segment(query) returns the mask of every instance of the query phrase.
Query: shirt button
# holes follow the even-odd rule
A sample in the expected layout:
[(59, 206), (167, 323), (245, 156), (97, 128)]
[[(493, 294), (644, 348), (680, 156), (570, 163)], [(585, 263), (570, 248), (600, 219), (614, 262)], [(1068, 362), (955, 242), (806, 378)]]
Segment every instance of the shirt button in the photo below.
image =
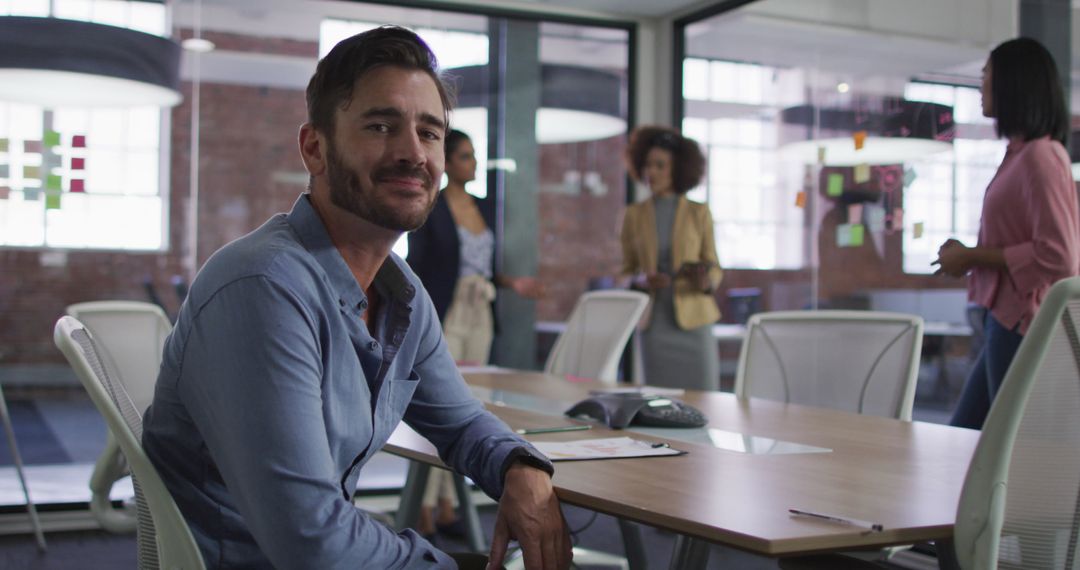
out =
[(359, 305), (361, 309), (365, 309), (368, 307), (368, 303), (366, 300), (362, 300)]
[(374, 351), (374, 350), (378, 349), (379, 344), (375, 341), (371, 341), (368, 346), (370, 350)]
[(342, 307), (344, 307), (346, 304), (344, 300), (343, 299), (339, 299), (339, 305)]

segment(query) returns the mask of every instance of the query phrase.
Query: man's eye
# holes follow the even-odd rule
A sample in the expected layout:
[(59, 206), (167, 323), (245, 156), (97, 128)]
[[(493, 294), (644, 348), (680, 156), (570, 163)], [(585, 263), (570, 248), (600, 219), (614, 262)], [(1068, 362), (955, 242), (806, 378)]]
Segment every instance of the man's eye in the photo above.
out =
[(428, 140), (437, 141), (441, 139), (441, 135), (436, 131), (425, 130), (421, 132), (421, 136)]
[(367, 127), (370, 130), (380, 133), (386, 133), (390, 131), (390, 127), (386, 124), (376, 123), (377, 124), (372, 124)]

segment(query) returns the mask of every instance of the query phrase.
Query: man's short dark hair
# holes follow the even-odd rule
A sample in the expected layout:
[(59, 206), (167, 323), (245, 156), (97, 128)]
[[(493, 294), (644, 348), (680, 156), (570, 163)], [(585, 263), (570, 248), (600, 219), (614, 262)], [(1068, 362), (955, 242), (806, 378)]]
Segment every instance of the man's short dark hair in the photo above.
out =
[(334, 118), (336, 110), (351, 100), (356, 80), (375, 68), (383, 66), (393, 66), (426, 72), (435, 82), (444, 108), (444, 121), (448, 124), (449, 112), (453, 105), (453, 97), (439, 73), (437, 58), (425, 42), (412, 31), (398, 26), (383, 26), (350, 37), (340, 42), (319, 62), (306, 90), (308, 121), (318, 131), (332, 136), (334, 130)]
[(626, 154), (632, 176), (639, 181), (649, 150), (655, 147), (669, 151), (672, 155), (672, 178), (673, 190), (679, 194), (683, 194), (697, 186), (700, 182), (705, 170), (705, 158), (698, 144), (693, 140), (683, 136), (675, 129), (658, 126), (644, 126), (632, 131)]
[(996, 121), (997, 135), (1007, 137), (1020, 136), (1026, 141), (1046, 136), (1065, 144), (1069, 133), (1069, 117), (1066, 110), (1062, 86), (1054, 58), (1040, 42), (1030, 38), (1018, 38), (1001, 43), (990, 53), (992, 111)]

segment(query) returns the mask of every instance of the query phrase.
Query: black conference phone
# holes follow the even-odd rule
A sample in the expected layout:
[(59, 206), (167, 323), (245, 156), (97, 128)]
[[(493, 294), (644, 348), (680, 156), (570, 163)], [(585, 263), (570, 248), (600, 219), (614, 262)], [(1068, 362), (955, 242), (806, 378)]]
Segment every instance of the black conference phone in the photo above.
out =
[(707, 419), (702, 412), (685, 403), (675, 399), (662, 396), (630, 393), (597, 394), (576, 404), (565, 412), (567, 416), (582, 417), (599, 421), (614, 429), (622, 429), (631, 424), (643, 426), (658, 427), (692, 428), (706, 426)]

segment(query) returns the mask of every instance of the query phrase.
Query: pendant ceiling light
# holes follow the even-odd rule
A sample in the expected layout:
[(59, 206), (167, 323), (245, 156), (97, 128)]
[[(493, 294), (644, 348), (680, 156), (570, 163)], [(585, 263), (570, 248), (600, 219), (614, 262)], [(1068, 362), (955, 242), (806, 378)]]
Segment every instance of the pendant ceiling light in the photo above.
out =
[[(785, 156), (808, 163), (821, 163), (826, 166), (843, 166), (899, 164), (951, 149), (955, 128), (951, 107), (939, 104), (894, 98), (883, 100), (881, 110), (871, 112), (851, 109), (819, 109), (806, 105), (789, 108), (782, 111), (781, 118), (784, 123), (805, 126), (809, 129), (835, 133), (831, 136), (785, 144), (781, 148)], [(865, 132), (861, 148), (857, 150), (853, 142), (853, 132)]]
[(81, 21), (52, 18), (0, 16), (0, 101), (29, 103), (50, 107), (68, 106), (89, 107), (122, 107), (142, 105), (173, 106), (180, 102), (179, 81), (180, 46), (169, 39), (125, 28)]
[[(600, 69), (554, 64), (541, 64), (540, 105), (536, 118), (536, 139), (539, 144), (569, 143), (603, 139), (624, 134), (627, 129), (623, 80), (617, 75)], [(488, 69), (484, 65), (447, 69), (447, 74), (455, 78), (459, 86), (457, 114), (467, 115), (473, 112), (482, 112), (490, 97)]]

